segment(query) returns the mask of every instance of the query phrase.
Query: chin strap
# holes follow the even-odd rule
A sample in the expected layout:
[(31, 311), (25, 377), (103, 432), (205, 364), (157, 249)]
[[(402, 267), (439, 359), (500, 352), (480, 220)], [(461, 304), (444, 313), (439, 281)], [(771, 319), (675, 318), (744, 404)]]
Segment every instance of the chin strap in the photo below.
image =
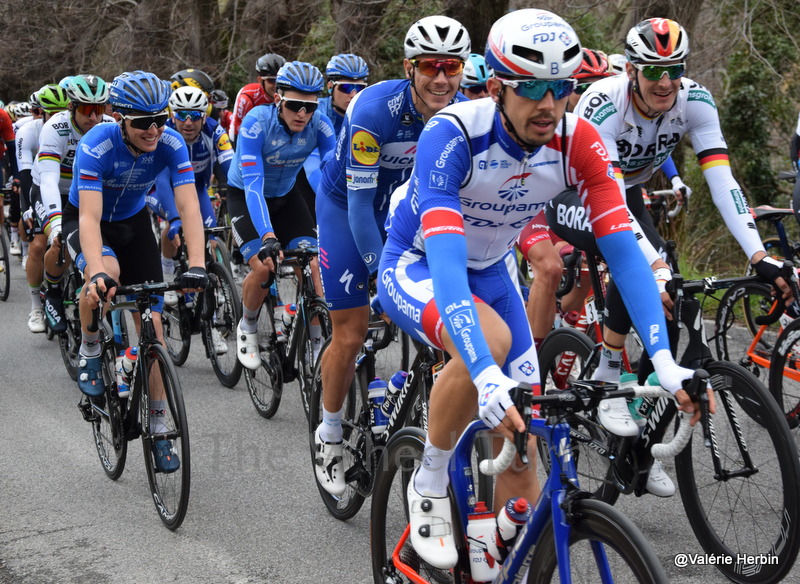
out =
[(496, 104), (496, 110), (501, 114), (504, 119), (509, 132), (521, 148), (527, 152), (531, 152), (539, 148), (539, 145), (529, 143), (522, 138), (517, 132), (513, 124), (505, 112), (502, 97), (505, 90), (505, 85), (503, 87), (498, 95), (498, 101)]
[[(638, 69), (634, 68), (635, 72), (635, 76), (633, 80), (631, 80), (632, 92), (640, 98), (642, 104), (648, 108), (649, 106), (643, 96), (641, 92), (640, 87), (638, 83), (638, 77), (639, 73)], [(651, 112), (649, 110), (642, 113), (646, 116), (650, 118), (654, 118), (661, 114), (656, 111)]]
[(135, 157), (137, 157), (145, 152), (132, 144), (128, 136), (124, 123), (124, 119), (121, 119), (119, 123), (123, 137), (123, 141)]

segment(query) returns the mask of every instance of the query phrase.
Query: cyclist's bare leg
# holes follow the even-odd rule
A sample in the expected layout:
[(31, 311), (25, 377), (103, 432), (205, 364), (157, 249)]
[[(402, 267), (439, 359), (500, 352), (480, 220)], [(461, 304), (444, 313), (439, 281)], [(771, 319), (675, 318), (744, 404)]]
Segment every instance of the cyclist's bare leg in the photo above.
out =
[(44, 276), (43, 271), (43, 260), (45, 255), (46, 243), (46, 237), (42, 234), (36, 234), (28, 246), (28, 259), (26, 265), (26, 274), (28, 285), (33, 288), (41, 285)]
[(534, 339), (539, 343), (552, 329), (556, 311), (555, 294), (560, 282), (563, 269), (563, 263), (556, 249), (549, 239), (544, 239), (529, 247), (527, 258), (531, 265), (534, 275), (526, 310)]
[(44, 268), (47, 273), (55, 277), (60, 278), (71, 263), (71, 259), (67, 250), (65, 248), (64, 257), (64, 263), (60, 266), (58, 266), (58, 259), (62, 243), (60, 242), (58, 238), (55, 238), (50, 246), (44, 254)]
[[(269, 280), (270, 274), (272, 270), (266, 266), (255, 254), (250, 259), (248, 263), (251, 270), (244, 279), (242, 283), (242, 302), (245, 307), (254, 311), (260, 307), (269, 292), (269, 288), (263, 288), (261, 284)], [(271, 258), (264, 261), (269, 261), (271, 266)]]
[(323, 407), (330, 412), (338, 412), (342, 407), (348, 390), (353, 378), (355, 366), (355, 359), (363, 343), (368, 329), (369, 311), (369, 306), (362, 306), (353, 308), (330, 311), (332, 327), (332, 335), (330, 344), (323, 354), (321, 365), (323, 396)]
[[(84, 336), (88, 335), (88, 326), (91, 322), (92, 318), (92, 310), (97, 307), (98, 303), (96, 298), (90, 299), (89, 295), (90, 289), (90, 281), (84, 272), (84, 278), (87, 283), (84, 287), (80, 299), (79, 308), (82, 332)], [(117, 283), (119, 280), (120, 268), (117, 258), (112, 256), (102, 256), (103, 270), (107, 275)], [(108, 304), (105, 302), (103, 316), (108, 308)]]

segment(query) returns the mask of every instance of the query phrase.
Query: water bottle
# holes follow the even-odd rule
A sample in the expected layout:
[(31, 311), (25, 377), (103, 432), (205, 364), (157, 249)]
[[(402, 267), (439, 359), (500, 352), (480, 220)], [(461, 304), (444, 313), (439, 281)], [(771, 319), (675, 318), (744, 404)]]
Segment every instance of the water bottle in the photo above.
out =
[(133, 346), (128, 348), (120, 353), (116, 361), (116, 378), (118, 393), (120, 397), (124, 398), (128, 397), (130, 390), (130, 384), (131, 378), (136, 362), (138, 355), (138, 347)]
[(484, 501), (478, 501), (475, 506), (474, 511), (468, 515), (467, 533), (469, 552), (469, 561), (472, 578), (474, 582), (491, 582), (499, 574), (500, 564), (496, 562), (490, 551), (495, 545), (494, 541), (497, 525), (494, 514), (485, 505)]
[(381, 410), (384, 416), (388, 419), (391, 415), (398, 395), (405, 383), (408, 373), (402, 370), (396, 372), (389, 381), (386, 394), (386, 397), (381, 407)]
[(532, 512), (532, 508), (527, 499), (520, 497), (516, 497), (508, 500), (505, 506), (498, 513), (496, 522), (497, 530), (495, 541), (497, 545), (492, 549), (490, 546), (490, 553), (492, 553), (493, 557), (502, 563), (508, 555), (510, 550), (513, 546), (516, 539), (523, 526)]
[(284, 326), (283, 314), (284, 310), (284, 305), (280, 305), (275, 308), (273, 321), (276, 335), (278, 342), (285, 342), (287, 338), (286, 332)]
[[(640, 397), (634, 398), (627, 398), (627, 403), (630, 415), (634, 421), (640, 428), (646, 425), (646, 421), (649, 411), (650, 401)], [(620, 388), (632, 385), (637, 387), (638, 383), (638, 376), (633, 373), (623, 373), (620, 377)]]
[(283, 311), (282, 318), (284, 334), (286, 334), (291, 330), (294, 319), (296, 315), (297, 309), (296, 304), (290, 304), (284, 305), (284, 309)]
[(370, 424), (374, 435), (379, 435), (383, 433), (386, 428), (388, 419), (383, 413), (381, 409), (386, 397), (387, 383), (377, 376), (368, 386), (368, 398), (370, 405)]

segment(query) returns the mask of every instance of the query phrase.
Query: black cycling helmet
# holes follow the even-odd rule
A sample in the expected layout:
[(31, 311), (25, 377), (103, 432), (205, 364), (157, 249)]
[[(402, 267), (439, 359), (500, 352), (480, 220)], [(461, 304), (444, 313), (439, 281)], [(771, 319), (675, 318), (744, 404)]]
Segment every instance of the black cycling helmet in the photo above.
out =
[(275, 77), (280, 69), (286, 62), (285, 58), (280, 55), (272, 53), (268, 53), (261, 56), (256, 63), (255, 68), (260, 77)]
[(214, 84), (211, 78), (204, 72), (198, 69), (189, 68), (175, 73), (170, 77), (172, 90), (182, 86), (191, 86), (196, 87), (204, 91), (207, 95), (214, 90)]

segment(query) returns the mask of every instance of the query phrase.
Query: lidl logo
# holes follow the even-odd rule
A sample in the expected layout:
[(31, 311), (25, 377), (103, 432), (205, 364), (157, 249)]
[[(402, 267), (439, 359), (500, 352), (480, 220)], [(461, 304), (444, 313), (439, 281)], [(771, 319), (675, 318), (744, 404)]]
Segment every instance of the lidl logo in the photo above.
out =
[(361, 164), (371, 166), (377, 163), (380, 155), (380, 148), (372, 135), (365, 131), (357, 131), (353, 137), (351, 144), (351, 148), (354, 159)]

